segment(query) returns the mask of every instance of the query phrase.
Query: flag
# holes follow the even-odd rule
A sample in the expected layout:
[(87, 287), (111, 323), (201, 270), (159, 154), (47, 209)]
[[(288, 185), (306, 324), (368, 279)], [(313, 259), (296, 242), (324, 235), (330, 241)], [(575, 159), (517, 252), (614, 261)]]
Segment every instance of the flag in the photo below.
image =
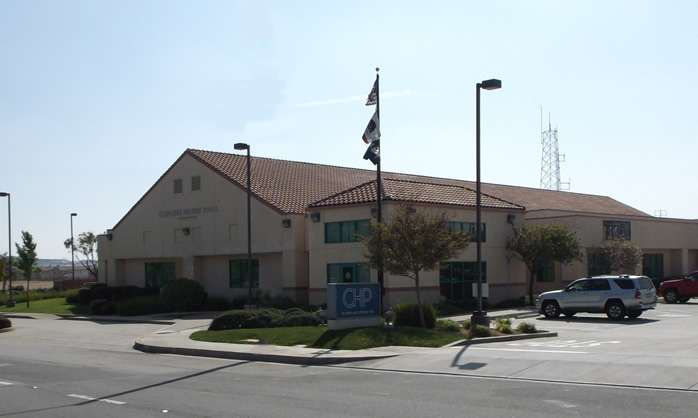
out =
[(376, 111), (369, 122), (364, 133), (362, 138), (365, 143), (370, 143), (379, 139), (381, 135), (380, 132), (380, 124), (377, 111)]
[(375, 105), (377, 104), (378, 96), (378, 81), (377, 79), (374, 83), (374, 84), (370, 93), (369, 93), (367, 101), (365, 105), (368, 106)]
[(380, 161), (380, 140), (376, 140), (371, 143), (368, 148), (363, 157), (363, 159), (371, 161), (376, 166)]

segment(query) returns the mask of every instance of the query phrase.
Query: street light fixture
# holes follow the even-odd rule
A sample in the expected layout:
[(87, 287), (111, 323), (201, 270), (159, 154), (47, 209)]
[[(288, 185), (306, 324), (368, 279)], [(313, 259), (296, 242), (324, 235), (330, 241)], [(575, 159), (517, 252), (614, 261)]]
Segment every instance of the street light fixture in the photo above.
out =
[(489, 325), (489, 319), (484, 311), (482, 311), (482, 261), (481, 246), (482, 242), (481, 219), (481, 197), (480, 158), (480, 89), (489, 90), (493, 90), (501, 88), (501, 81), (497, 79), (489, 79), (476, 84), (476, 233), (477, 255), (476, 273), (477, 285), (477, 299), (478, 303), (477, 310), (472, 316), (471, 321), (474, 324)]
[(70, 214), (71, 234), (71, 253), (72, 275), (72, 280), (75, 281), (75, 273), (74, 254), (74, 248), (73, 227), (73, 217), (77, 216), (77, 213), (72, 213)]
[(15, 302), (12, 298), (12, 257), (11, 224), (11, 198), (10, 193), (6, 192), (0, 192), (0, 197), (7, 197), (8, 199), (8, 258), (8, 266), (9, 288), (9, 298), (6, 302), (6, 307), (10, 308), (15, 306)]
[(248, 293), (248, 307), (252, 308), (253, 303), (252, 296), (252, 272), (251, 249), (251, 170), (250, 147), (248, 144), (242, 143), (237, 143), (233, 145), (235, 150), (247, 150), (247, 271)]

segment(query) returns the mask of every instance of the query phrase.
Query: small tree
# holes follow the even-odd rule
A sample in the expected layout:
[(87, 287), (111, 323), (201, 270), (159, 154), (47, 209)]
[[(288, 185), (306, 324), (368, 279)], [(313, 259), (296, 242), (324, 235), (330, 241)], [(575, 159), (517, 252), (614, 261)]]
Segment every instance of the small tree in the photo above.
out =
[(623, 238), (619, 238), (606, 241), (601, 251), (602, 256), (608, 261), (612, 272), (619, 273), (624, 270), (629, 273), (634, 273), (635, 269), (642, 261), (643, 254), (641, 249), (632, 242)]
[[(91, 232), (84, 232), (79, 234), (77, 243), (73, 243), (72, 251), (74, 251), (80, 264), (88, 270), (95, 280), (98, 278), (98, 263), (96, 259), (97, 242), (98, 240), (96, 236)], [(64, 247), (71, 250), (71, 239), (69, 238), (64, 241)]]
[(37, 263), (38, 257), (36, 251), (36, 244), (33, 240), (32, 235), (28, 232), (22, 230), (22, 240), (23, 244), (21, 248), (18, 244), (15, 244), (17, 249), (17, 258), (16, 265), (19, 270), (23, 272), (27, 280), (27, 307), (29, 307), (29, 287), (31, 274), (37, 270)]
[(524, 262), (531, 274), (528, 290), (530, 302), (533, 303), (533, 296), (534, 284), (537, 278), (537, 272), (549, 262), (554, 261), (566, 264), (576, 261), (583, 261), (582, 245), (580, 239), (563, 224), (542, 224), (529, 227), (524, 225), (517, 232), (515, 228), (515, 237), (507, 243), (507, 248), (514, 252), (516, 258)]
[(6, 289), (6, 282), (8, 278), (8, 260), (7, 253), (3, 253), (5, 254), (0, 255), (0, 279), (2, 282), (2, 293), (5, 293)]
[(443, 213), (435, 216), (431, 216), (422, 211), (415, 211), (409, 204), (401, 204), (396, 208), (396, 212), (385, 222), (371, 225), (370, 237), (358, 236), (366, 248), (364, 255), (368, 260), (368, 265), (372, 268), (385, 270), (392, 274), (412, 278), (415, 282), (421, 327), (426, 327), (420, 292), (420, 271), (432, 271), (438, 269), (441, 262), (457, 256), (467, 247), (471, 237), (463, 232), (449, 232), (448, 222), (451, 217)]

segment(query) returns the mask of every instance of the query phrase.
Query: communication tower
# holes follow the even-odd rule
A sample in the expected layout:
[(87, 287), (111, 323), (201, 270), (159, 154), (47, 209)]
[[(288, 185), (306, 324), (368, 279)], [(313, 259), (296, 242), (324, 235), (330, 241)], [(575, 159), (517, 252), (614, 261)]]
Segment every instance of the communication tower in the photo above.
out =
[(559, 154), (558, 145), (558, 132), (557, 127), (552, 130), (549, 117), (549, 126), (547, 131), (543, 131), (542, 112), (541, 107), (541, 133), (542, 151), (541, 170), (540, 189), (563, 191), (562, 185), (566, 186), (565, 190), (569, 190), (569, 182), (565, 183), (561, 183), (560, 178), (560, 162), (564, 162), (565, 155)]

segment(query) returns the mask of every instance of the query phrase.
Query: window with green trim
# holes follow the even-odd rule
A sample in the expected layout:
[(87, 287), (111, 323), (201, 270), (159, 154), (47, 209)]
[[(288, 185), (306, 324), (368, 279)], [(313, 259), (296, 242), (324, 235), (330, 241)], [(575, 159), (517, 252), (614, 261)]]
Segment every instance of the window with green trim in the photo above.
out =
[[(476, 241), (476, 232), (477, 222), (453, 222), (449, 222), (449, 232), (462, 231), (471, 234), (473, 238), (473, 241)], [(481, 242), (486, 242), (486, 224), (481, 222), (482, 237)]]
[(587, 253), (587, 258), (588, 276), (597, 276), (606, 274), (610, 274), (610, 265), (608, 261), (602, 254), (598, 253)]
[[(447, 301), (460, 301), (474, 297), (472, 290), (472, 284), (477, 282), (476, 273), (476, 262), (445, 262), (440, 264), (440, 293)], [(487, 263), (482, 261), (482, 268), (481, 277), (482, 283), (487, 283)]]
[[(248, 264), (248, 259), (235, 259), (229, 261), (229, 288), (248, 288), (248, 272), (247, 268)], [(252, 288), (259, 288), (259, 259), (252, 259), (252, 269), (251, 273), (252, 279)]]
[(370, 233), (370, 220), (357, 220), (353, 221), (329, 222), (325, 224), (325, 243), (335, 243), (358, 242), (357, 233), (364, 236), (368, 236)]
[(357, 263), (339, 263), (335, 264), (327, 264), (327, 283), (366, 283), (370, 282), (370, 269)]
[(176, 278), (176, 274), (175, 270), (176, 266), (175, 262), (145, 262), (145, 287), (153, 287), (162, 288), (168, 281)]
[(536, 277), (537, 282), (555, 282), (555, 265), (554, 261), (550, 261), (543, 267), (538, 270)]
[(663, 254), (643, 254), (642, 273), (643, 275), (652, 278), (660, 278), (664, 276)]

